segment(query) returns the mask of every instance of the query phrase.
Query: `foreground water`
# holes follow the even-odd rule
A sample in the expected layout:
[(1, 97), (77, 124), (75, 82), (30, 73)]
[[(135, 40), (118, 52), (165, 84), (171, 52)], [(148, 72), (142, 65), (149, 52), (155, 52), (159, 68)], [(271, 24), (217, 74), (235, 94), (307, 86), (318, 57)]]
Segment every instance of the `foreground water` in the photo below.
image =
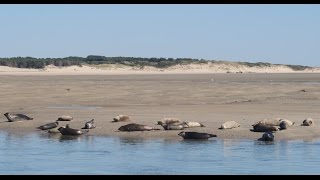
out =
[(56, 135), (52, 136), (44, 133), (20, 134), (14, 134), (7, 132), (0, 132), (0, 174), (180, 174), (184, 175), (189, 174), (320, 174), (320, 155), (320, 140), (316, 140), (304, 141), (300, 140), (292, 141), (276, 141), (272, 143), (267, 143), (253, 140), (211, 139), (207, 141), (188, 141), (180, 139), (175, 140), (157, 139), (125, 139), (112, 137), (96, 136), (85, 136), (73, 138)]

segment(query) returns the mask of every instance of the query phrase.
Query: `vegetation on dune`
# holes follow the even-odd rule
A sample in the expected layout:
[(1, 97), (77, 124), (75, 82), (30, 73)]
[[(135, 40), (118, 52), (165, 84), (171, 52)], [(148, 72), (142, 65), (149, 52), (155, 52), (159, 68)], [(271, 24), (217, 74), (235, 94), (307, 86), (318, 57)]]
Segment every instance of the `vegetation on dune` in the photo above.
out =
[[(79, 66), (86, 65), (114, 64), (119, 64), (129, 66), (139, 67), (150, 66), (158, 68), (167, 68), (171, 66), (177, 65), (200, 64), (206, 64), (209, 62), (216, 63), (227, 62), (225, 61), (219, 61), (198, 59), (186, 58), (152, 58), (130, 57), (109, 57), (94, 55), (90, 55), (84, 58), (80, 57), (71, 56), (63, 58), (44, 58), (22, 57), (0, 58), (0, 65), (5, 66), (21, 68), (30, 68), (41, 69), (48, 65), (54, 65), (59, 67), (75, 65)], [(249, 67), (269, 67), (273, 64), (270, 63), (260, 62), (255, 63), (247, 62), (237, 62), (238, 64), (245, 65)], [(307, 66), (295, 65), (286, 65), (294, 70), (303, 70), (311, 67)]]

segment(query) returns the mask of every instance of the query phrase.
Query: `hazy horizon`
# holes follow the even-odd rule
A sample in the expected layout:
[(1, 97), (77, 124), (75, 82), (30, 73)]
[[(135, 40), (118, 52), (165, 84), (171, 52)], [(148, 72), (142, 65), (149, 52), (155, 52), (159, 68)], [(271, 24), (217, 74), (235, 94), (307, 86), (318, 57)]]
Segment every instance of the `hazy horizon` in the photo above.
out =
[(56, 58), (72, 56), (85, 57), (89, 55), (99, 55), (109, 57), (125, 57), (188, 58), (237, 62), (266, 62), (274, 64), (287, 64), (319, 67), (320, 53), (317, 48), (320, 41), (320, 24), (316, 22), (320, 14), (320, 5), (217, 5), (213, 4), (203, 5), (153, 5), (89, 4), (76, 4), (46, 5), (42, 4), (14, 5), (1, 4), (0, 9), (0, 22), (2, 26), (0, 37), (0, 57), (17, 57)]

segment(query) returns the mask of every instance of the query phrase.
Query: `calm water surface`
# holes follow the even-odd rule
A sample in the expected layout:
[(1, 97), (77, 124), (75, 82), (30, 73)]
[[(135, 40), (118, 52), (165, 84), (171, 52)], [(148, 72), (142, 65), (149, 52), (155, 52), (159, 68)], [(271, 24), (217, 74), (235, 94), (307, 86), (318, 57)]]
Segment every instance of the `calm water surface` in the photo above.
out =
[(320, 140), (299, 141), (276, 141), (272, 143), (267, 143), (251, 140), (231, 140), (211, 139), (207, 141), (187, 141), (180, 139), (176, 140), (156, 139), (125, 139), (112, 137), (98, 136), (90, 136), (86, 135), (74, 138), (64, 137), (60, 135), (51, 135), (43, 133), (36, 133), (23, 135), (6, 132), (0, 132), (0, 174), (183, 174), (289, 174), (320, 174)]

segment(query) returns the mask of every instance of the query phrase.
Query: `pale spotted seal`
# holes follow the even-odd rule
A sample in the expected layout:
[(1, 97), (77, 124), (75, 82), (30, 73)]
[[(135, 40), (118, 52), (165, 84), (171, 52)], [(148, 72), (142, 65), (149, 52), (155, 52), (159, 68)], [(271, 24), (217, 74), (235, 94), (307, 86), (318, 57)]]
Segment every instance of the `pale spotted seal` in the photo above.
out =
[(217, 135), (207, 133), (191, 132), (185, 132), (183, 131), (178, 134), (178, 135), (184, 138), (185, 139), (208, 139), (212, 137), (217, 137)]
[(33, 118), (26, 116), (28, 115), (20, 114), (13, 114), (8, 112), (3, 115), (8, 119), (8, 122), (22, 121), (25, 120), (33, 120)]
[(122, 131), (145, 131), (156, 130), (160, 130), (160, 129), (145, 125), (138, 124), (134, 123), (130, 123), (132, 124), (129, 124), (122, 126), (117, 130)]
[(182, 130), (186, 127), (182, 124), (162, 124), (161, 126), (166, 130)]
[(180, 119), (176, 118), (164, 118), (160, 121), (157, 121), (157, 123), (158, 125), (167, 124), (180, 123)]
[(235, 121), (228, 121), (224, 123), (223, 123), (219, 129), (230, 129), (240, 127), (240, 124)]
[(58, 126), (59, 122), (57, 120), (56, 122), (48, 123), (44, 125), (42, 125), (36, 128), (43, 130), (46, 130), (56, 128)]
[(206, 127), (204, 125), (198, 122), (183, 122), (184, 124), (188, 126), (188, 128), (197, 127)]
[(265, 119), (257, 122), (252, 125), (253, 126), (255, 126), (257, 124), (262, 124), (272, 126), (279, 126), (280, 124), (280, 122), (281, 118), (274, 118), (272, 119)]
[(130, 121), (131, 120), (130, 116), (126, 115), (117, 115), (114, 119), (113, 117), (113, 121), (110, 122), (117, 122)]
[(314, 122), (312, 118), (306, 118), (301, 125), (304, 126), (310, 126), (314, 125)]
[(92, 129), (96, 127), (94, 124), (94, 119), (91, 120), (85, 123), (85, 127), (81, 128), (84, 129)]

